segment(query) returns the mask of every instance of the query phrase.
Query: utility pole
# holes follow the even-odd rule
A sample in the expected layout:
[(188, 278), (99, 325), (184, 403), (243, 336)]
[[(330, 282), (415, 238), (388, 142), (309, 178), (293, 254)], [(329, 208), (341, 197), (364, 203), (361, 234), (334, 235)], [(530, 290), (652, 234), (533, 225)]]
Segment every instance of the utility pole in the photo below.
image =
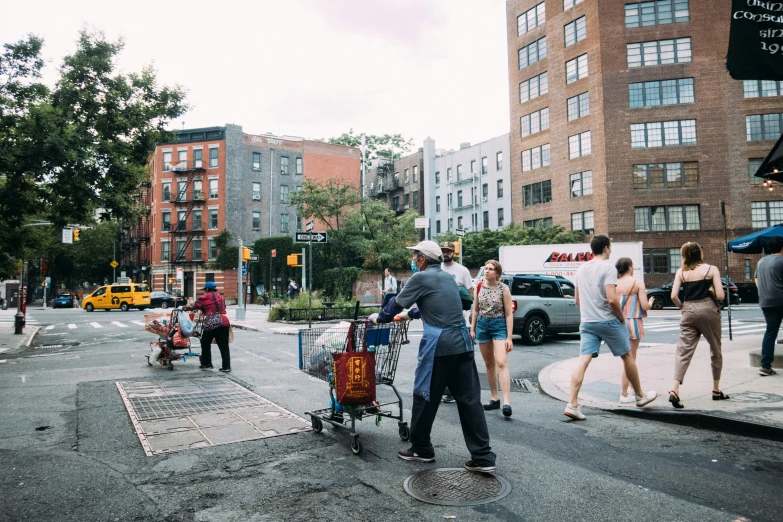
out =
[(243, 263), (242, 256), (243, 242), (241, 238), (238, 238), (238, 288), (237, 303), (236, 320), (245, 320), (244, 298), (243, 294), (244, 290), (243, 286), (242, 267)]
[[(113, 241), (113, 261), (116, 260), (116, 241), (117, 240)], [(112, 284), (116, 283), (117, 279), (116, 278), (116, 267), (113, 267), (113, 277)]]
[(724, 241), (724, 248), (725, 266), (724, 271), (726, 279), (726, 287), (725, 298), (727, 303), (729, 334), (729, 339), (733, 340), (732, 327), (731, 294), (729, 280), (729, 259), (728, 250), (727, 227), (727, 222), (725, 202), (721, 200), (720, 205), (723, 223)]
[(361, 180), (360, 184), (361, 188), (361, 198), (362, 204), (364, 203), (365, 195), (366, 167), (366, 158), (365, 160), (366, 152), (366, 145), (365, 136), (366, 135), (362, 134), (361, 139), (361, 148), (360, 146), (361, 154)]
[(309, 275), (308, 280), (308, 328), (311, 329), (312, 327), (312, 269), (312, 229), (310, 232), (309, 248), (310, 252), (310, 261), (308, 264)]

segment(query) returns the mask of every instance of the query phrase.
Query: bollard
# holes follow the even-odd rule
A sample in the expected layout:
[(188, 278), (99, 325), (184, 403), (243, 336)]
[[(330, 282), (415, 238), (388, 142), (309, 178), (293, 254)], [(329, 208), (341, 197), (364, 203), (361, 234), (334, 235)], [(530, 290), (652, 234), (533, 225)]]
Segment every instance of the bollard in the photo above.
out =
[(23, 334), (22, 328), (23, 329), (25, 323), (24, 319), (24, 315), (19, 310), (15, 315), (14, 327), (15, 329), (14, 334)]

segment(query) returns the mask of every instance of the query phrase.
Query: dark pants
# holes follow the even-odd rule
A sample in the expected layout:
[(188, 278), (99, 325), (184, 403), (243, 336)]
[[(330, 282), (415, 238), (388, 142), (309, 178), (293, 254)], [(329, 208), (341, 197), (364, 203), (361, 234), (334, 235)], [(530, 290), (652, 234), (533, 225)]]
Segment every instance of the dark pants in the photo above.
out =
[(385, 308), (388, 303), (392, 297), (396, 297), (397, 293), (386, 293), (384, 295), (382, 303), (381, 308)]
[(430, 438), (431, 430), (445, 387), (448, 386), (456, 401), (465, 442), (472, 459), (477, 465), (495, 465), (496, 455), (491, 451), (488, 430), (480, 394), (480, 383), (474, 359), (474, 351), (458, 354), (435, 357), (431, 382), (429, 403), (420, 396), (414, 394), (412, 410), (410, 441), (414, 452), (424, 457), (434, 456), (434, 450)]
[(203, 332), (200, 340), (201, 344), (201, 349), (200, 362), (202, 366), (212, 366), (211, 347), (212, 340), (216, 339), (221, 354), (222, 368), (226, 369), (231, 367), (230, 361), (229, 340), (229, 326), (222, 326), (215, 329), (209, 330)]
[(761, 367), (770, 369), (774, 358), (775, 344), (783, 317), (783, 307), (768, 307), (762, 309), (766, 323), (766, 331), (763, 338), (762, 345), (762, 350)]

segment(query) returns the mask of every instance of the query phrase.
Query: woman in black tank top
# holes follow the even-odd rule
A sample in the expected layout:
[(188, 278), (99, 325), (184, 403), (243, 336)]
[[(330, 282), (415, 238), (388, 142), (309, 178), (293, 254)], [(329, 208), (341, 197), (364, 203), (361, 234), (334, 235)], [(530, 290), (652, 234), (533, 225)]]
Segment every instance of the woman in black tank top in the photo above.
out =
[[(672, 301), (683, 311), (680, 326), (680, 335), (675, 356), (675, 371), (673, 386), (669, 400), (675, 408), (684, 408), (679, 396), (679, 389), (702, 334), (710, 345), (712, 374), (714, 383), (712, 394), (713, 400), (724, 400), (730, 398), (720, 390), (720, 379), (722, 368), (721, 335), (721, 317), (720, 308), (717, 302), (723, 300), (725, 296), (719, 271), (716, 267), (704, 263), (702, 257), (702, 249), (696, 242), (688, 242), (681, 247), (682, 267), (677, 271), (671, 294)], [(681, 302), (679, 297), (680, 287), (683, 293)]]

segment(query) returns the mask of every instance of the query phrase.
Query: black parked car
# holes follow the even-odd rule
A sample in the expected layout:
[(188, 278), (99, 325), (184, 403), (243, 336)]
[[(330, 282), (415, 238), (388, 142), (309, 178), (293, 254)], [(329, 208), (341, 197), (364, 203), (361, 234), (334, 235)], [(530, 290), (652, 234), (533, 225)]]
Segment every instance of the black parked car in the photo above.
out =
[(187, 304), (187, 299), (164, 292), (151, 292), (150, 297), (150, 307), (155, 308), (157, 307), (164, 308), (183, 306)]
[[(676, 307), (671, 298), (671, 290), (674, 282), (668, 282), (656, 288), (647, 289), (648, 300), (651, 296), (655, 298), (652, 308), (659, 311), (665, 307)], [(727, 277), (722, 277), (724, 291), (730, 295), (732, 305), (739, 305), (742, 301), (738, 293), (738, 288), (732, 280), (728, 278), (728, 290), (727, 287)], [(725, 307), (725, 300), (721, 305)]]

